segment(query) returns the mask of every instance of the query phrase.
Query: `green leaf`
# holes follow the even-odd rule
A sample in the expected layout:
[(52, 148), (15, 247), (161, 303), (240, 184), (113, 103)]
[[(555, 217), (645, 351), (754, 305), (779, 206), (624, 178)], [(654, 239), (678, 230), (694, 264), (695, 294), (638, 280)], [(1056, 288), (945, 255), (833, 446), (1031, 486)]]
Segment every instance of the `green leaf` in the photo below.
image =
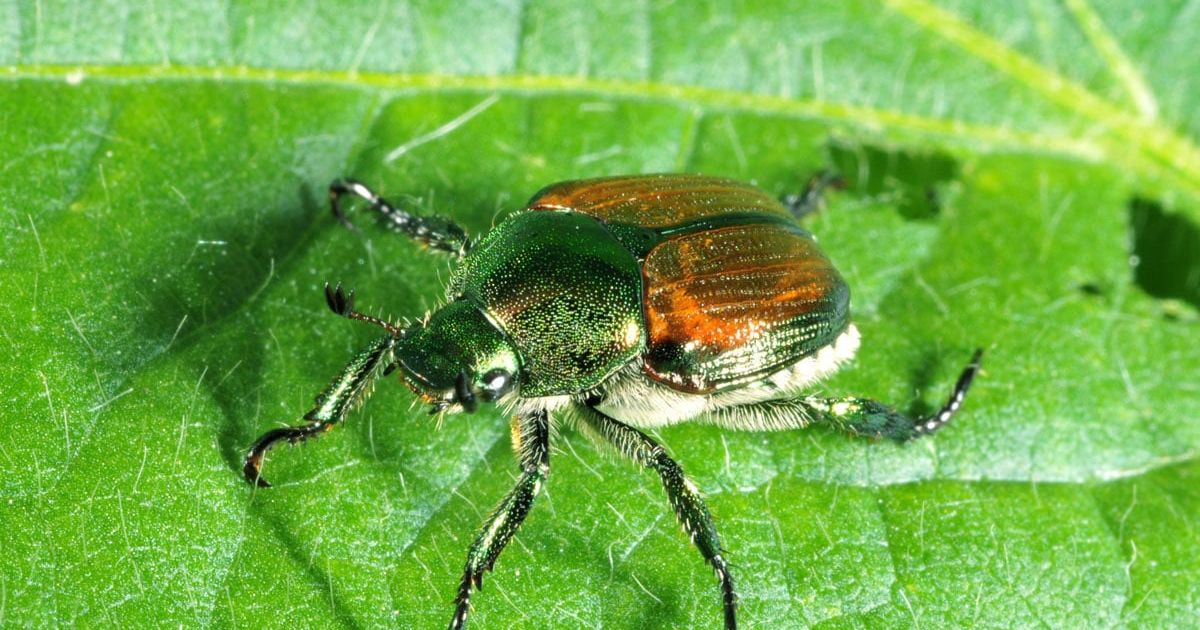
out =
[[(447, 623), (466, 548), (481, 520), (515, 478), (504, 418), (494, 409), (433, 424), (392, 381), (342, 428), (305, 448), (274, 451), (267, 468), (277, 488), (254, 491), (239, 477), (243, 450), (263, 430), (298, 421), (313, 397), (371, 334), (326, 312), (320, 288), (327, 279), (355, 287), (362, 309), (412, 317), (438, 305), (448, 263), (358, 218), (363, 234), (342, 230), (325, 210), (324, 187), (334, 176), (353, 175), (420, 212), (447, 212), (478, 235), (550, 181), (623, 172), (698, 171), (752, 180), (774, 193), (796, 192), (820, 168), (844, 172), (849, 182), (808, 225), (850, 280), (864, 345), (857, 361), (821, 389), (875, 397), (918, 413), (936, 406), (975, 346), (988, 348), (985, 368), (957, 422), (934, 438), (903, 446), (852, 440), (821, 429), (760, 435), (685, 424), (658, 433), (707, 495), (733, 566), (746, 627), (1161, 627), (1190, 625), (1200, 614), (1200, 361), (1200, 140), (1200, 14), (1195, 3), (889, 1), (785, 3), (491, 3), (132, 3), (0, 3), (0, 333), (9, 352), (0, 367), (0, 626), (432, 627)], [(657, 481), (563, 430), (546, 491), (475, 602), (474, 627), (717, 627), (717, 583), (672, 519)]]

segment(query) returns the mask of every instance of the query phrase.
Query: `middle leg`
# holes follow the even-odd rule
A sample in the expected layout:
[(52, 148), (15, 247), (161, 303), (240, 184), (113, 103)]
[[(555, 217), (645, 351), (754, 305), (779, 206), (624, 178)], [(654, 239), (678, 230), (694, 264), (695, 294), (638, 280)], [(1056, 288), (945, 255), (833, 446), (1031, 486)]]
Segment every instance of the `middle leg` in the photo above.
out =
[(736, 594), (726, 561), (723, 557), (718, 534), (712, 516), (694, 483), (686, 477), (682, 469), (666, 452), (664, 448), (644, 433), (613, 418), (588, 405), (579, 405), (576, 410), (586, 426), (610, 443), (620, 452), (637, 463), (658, 473), (674, 511), (685, 532), (717, 574), (722, 588), (725, 629), (732, 630), (736, 629)]
[(790, 194), (783, 197), (781, 201), (797, 219), (802, 219), (815, 212), (822, 209), (825, 205), (825, 194), (827, 190), (832, 189), (842, 190), (847, 186), (844, 178), (832, 171), (822, 170), (811, 177), (807, 183), (804, 191), (800, 194)]

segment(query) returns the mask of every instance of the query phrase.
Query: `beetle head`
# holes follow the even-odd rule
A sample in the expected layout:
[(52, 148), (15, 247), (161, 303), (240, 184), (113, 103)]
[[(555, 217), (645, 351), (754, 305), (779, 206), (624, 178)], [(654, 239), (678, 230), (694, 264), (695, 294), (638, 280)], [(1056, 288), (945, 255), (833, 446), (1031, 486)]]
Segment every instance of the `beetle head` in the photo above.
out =
[(473, 302), (458, 299), (435, 312), (424, 324), (416, 324), (398, 341), (395, 354), (402, 379), (421, 399), (431, 405), (431, 412), (450, 411), (474, 412), (480, 402), (495, 402), (514, 390), (519, 374), (519, 363), (516, 352), (507, 338)]

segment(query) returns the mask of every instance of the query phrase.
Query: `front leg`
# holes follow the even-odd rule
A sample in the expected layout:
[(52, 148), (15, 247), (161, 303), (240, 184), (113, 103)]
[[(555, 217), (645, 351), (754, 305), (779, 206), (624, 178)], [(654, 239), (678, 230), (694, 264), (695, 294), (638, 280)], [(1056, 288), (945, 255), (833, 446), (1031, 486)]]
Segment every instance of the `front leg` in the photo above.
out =
[(292, 444), (304, 441), (328, 431), (344, 419), (349, 412), (368, 395), (380, 367), (390, 363), (397, 338), (390, 334), (377, 340), (353, 358), (316, 399), (316, 406), (305, 414), (306, 425), (277, 428), (267, 432), (257, 439), (246, 454), (243, 470), (245, 478), (254, 485), (264, 488), (271, 486), (260, 474), (266, 452), (276, 444), (285, 441)]
[(481, 589), (484, 570), (491, 570), (498, 556), (513, 537), (527, 515), (549, 472), (549, 415), (545, 410), (517, 416), (513, 420), (513, 440), (520, 462), (522, 473), (515, 486), (486, 520), (468, 552), (466, 564), (456, 599), (456, 610), (449, 626), (451, 630), (463, 629), (470, 609), (471, 588)]
[(359, 197), (370, 203), (371, 209), (379, 212), (384, 225), (432, 248), (450, 253), (461, 258), (469, 248), (470, 242), (466, 231), (451, 219), (439, 215), (427, 216), (417, 216), (397, 208), (364, 184), (353, 179), (339, 179), (331, 183), (329, 190), (331, 208), (336, 218), (349, 228), (354, 229), (353, 225), (347, 220), (341, 206), (341, 198), (347, 194)]
[(718, 534), (711, 514), (694, 483), (686, 477), (682, 469), (656, 441), (640, 431), (602, 413), (589, 403), (575, 407), (585, 426), (613, 445), (617, 450), (637, 463), (658, 473), (672, 507), (685, 532), (717, 574), (722, 589), (724, 618), (724, 627), (728, 630), (736, 630), (736, 594), (726, 561), (723, 557)]

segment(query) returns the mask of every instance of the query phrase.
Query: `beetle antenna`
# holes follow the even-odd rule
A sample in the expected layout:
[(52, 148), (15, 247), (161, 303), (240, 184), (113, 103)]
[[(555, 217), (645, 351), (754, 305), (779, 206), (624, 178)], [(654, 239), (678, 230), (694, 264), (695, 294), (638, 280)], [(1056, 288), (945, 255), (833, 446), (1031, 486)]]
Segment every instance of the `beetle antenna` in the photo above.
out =
[(346, 292), (340, 282), (333, 288), (327, 281), (324, 287), (327, 304), (334, 313), (350, 319), (364, 322), (381, 327), (394, 337), (403, 337), (403, 330), (386, 321), (379, 318), (362, 313), (353, 309), (355, 294), (353, 290)]

